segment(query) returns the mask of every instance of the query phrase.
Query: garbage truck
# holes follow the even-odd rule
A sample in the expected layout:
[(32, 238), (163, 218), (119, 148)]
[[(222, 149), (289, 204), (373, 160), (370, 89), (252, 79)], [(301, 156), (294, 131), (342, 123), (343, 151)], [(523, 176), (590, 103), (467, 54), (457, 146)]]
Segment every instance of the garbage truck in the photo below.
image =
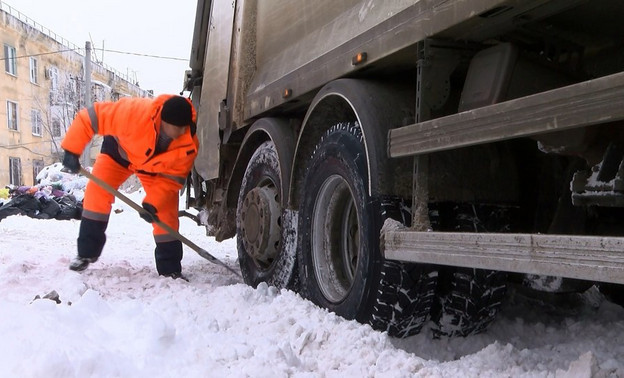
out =
[(624, 281), (624, 36), (624, 3), (618, 0), (266, 0), (198, 1), (186, 87), (198, 112), (197, 133), (202, 144), (188, 183), (188, 205), (197, 209), (208, 234), (220, 241), (235, 237), (243, 280), (252, 287), (261, 283), (292, 290), (321, 307), (397, 337), (413, 336), (429, 323), (437, 336), (463, 336), (483, 330), (492, 322), (512, 287), (547, 293), (578, 293), (593, 287), (616, 299)]

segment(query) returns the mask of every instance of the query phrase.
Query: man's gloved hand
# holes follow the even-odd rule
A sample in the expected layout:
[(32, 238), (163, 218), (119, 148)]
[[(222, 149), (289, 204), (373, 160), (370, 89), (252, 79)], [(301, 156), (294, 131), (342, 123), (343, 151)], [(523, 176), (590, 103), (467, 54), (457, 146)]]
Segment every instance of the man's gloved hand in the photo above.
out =
[(64, 157), (62, 163), (66, 171), (70, 173), (75, 173), (73, 174), (79, 173), (81, 167), (80, 162), (79, 160), (80, 156), (66, 150), (65, 151)]
[(157, 213), (157, 209), (152, 205), (148, 203), (144, 202), (142, 205), (146, 212), (142, 212), (140, 213), (140, 217), (149, 223), (151, 223), (159, 221), (159, 220), (156, 214)]

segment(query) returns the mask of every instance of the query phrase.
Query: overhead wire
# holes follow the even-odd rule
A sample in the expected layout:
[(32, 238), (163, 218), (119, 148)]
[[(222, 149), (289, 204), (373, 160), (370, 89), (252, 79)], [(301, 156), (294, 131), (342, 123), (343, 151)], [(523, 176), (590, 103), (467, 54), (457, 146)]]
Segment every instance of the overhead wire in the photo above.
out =
[[(187, 61), (188, 59), (184, 58), (172, 57), (159, 55), (130, 52), (126, 51), (114, 50), (99, 48), (92, 48), (92, 50), (98, 50), (104, 52), (108, 52), (122, 54), (140, 56), (159, 59), (163, 59), (181, 61)], [(66, 52), (71, 51), (81, 51), (85, 48), (76, 48), (74, 49), (67, 49), (35, 54), (22, 55), (10, 58), (11, 57), (4, 57), (0, 58), (0, 61), (11, 59), (16, 59), (33, 57)]]
[(51, 140), (41, 140), (39, 141), (27, 142), (23, 143), (19, 143), (8, 145), (0, 145), (0, 148), (7, 149), (12, 149), (25, 146), (28, 145), (38, 144), (45, 143), (55, 143)]
[[(21, 149), (19, 148), (24, 149), (35, 155), (37, 155), (43, 157), (49, 157), (50, 155), (51, 154), (42, 153), (35, 151), (25, 145), (29, 144), (36, 144), (34, 143), (22, 143), (24, 144), (19, 144), (11, 146), (0, 146), (0, 148), (8, 150)], [(53, 143), (50, 141), (43, 141), (41, 142), (37, 142), (40, 143)]]
[(60, 50), (49, 52), (33, 54), (17, 56), (13, 57), (6, 57), (0, 58), (2, 61), (10, 59), (16, 59), (33, 57), (47, 55), (60, 53), (64, 52), (80, 50), (81, 49), (63, 49), (65, 50)]
[(93, 48), (93, 50), (99, 50), (105, 52), (109, 52), (123, 54), (139, 56), (163, 59), (182, 61), (186, 61), (189, 59), (181, 58), (156, 55), (139, 53), (114, 50), (99, 48)]

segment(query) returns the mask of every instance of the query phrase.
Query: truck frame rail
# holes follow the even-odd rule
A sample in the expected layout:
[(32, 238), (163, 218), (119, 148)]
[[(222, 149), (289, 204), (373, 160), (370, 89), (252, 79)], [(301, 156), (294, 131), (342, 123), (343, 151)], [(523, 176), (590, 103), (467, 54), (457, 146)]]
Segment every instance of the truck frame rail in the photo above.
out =
[(438, 151), (558, 131), (624, 119), (624, 109), (621, 105), (621, 100), (624, 96), (624, 73), (618, 73), (533, 95), (410, 125), (390, 130), (389, 135), (389, 155), (394, 158)]
[(610, 282), (624, 284), (624, 237), (612, 237), (528, 234), (468, 233), (442, 232), (421, 232), (405, 230), (386, 231), (383, 249), (387, 259), (431, 264), (448, 265), (542, 275), (553, 275), (584, 280)]

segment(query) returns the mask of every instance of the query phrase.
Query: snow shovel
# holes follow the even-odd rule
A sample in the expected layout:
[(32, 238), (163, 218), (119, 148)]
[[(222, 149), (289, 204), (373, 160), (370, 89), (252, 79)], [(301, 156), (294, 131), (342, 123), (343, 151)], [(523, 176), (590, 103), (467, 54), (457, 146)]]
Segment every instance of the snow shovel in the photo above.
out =
[[(215, 257), (182, 235), (177, 231), (161, 221), (157, 219), (153, 221), (155, 223), (166, 231), (172, 236), (195, 251), (202, 257), (209, 261), (225, 268), (229, 271), (242, 278), (240, 274), (220, 260)], [(80, 173), (96, 183), (105, 190), (128, 205), (140, 214), (151, 215), (150, 213), (141, 206), (134, 202), (117, 190), (82, 167), (80, 169)]]

